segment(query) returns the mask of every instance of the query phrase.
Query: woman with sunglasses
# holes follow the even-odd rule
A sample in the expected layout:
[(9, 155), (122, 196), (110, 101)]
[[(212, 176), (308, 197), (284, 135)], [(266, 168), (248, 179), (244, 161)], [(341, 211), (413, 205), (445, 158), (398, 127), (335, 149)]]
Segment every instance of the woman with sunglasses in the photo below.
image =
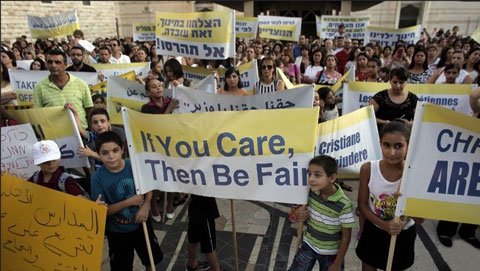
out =
[(276, 67), (274, 61), (271, 57), (264, 57), (260, 62), (260, 81), (256, 82), (254, 86), (253, 94), (259, 94), (268, 93), (285, 89), (284, 82), (276, 79)]

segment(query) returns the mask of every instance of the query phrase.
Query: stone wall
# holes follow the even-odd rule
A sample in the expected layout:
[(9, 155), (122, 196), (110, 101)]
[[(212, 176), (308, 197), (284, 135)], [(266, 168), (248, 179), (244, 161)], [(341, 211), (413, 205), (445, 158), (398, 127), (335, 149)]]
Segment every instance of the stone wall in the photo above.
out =
[(30, 32), (28, 26), (27, 15), (40, 16), (55, 15), (69, 10), (76, 9), (80, 24), (80, 29), (85, 33), (85, 39), (92, 41), (97, 37), (111, 37), (116, 36), (116, 23), (115, 19), (118, 15), (118, 9), (114, 1), (90, 1), (90, 5), (84, 5), (82, 1), (52, 1), (52, 3), (43, 3), (40, 1), (1, 1), (1, 40), (6, 41), (10, 40), (12, 42), (21, 35), (25, 35), (31, 40)]

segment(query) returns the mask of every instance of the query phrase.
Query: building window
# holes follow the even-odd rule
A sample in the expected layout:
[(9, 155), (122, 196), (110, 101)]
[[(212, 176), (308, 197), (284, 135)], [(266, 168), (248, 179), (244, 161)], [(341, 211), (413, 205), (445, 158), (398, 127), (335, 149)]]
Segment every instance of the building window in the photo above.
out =
[(83, 5), (89, 6), (92, 4), (90, 2), (92, 1), (82, 1)]

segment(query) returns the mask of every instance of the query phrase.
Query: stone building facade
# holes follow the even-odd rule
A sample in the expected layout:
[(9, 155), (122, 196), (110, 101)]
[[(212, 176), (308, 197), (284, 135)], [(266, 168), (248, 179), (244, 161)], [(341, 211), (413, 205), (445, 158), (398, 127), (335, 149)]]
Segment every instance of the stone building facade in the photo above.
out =
[(227, 10), (229, 5), (237, 10), (237, 16), (256, 16), (260, 13), (279, 16), (297, 16), (303, 18), (302, 32), (306, 33), (309, 31), (315, 34), (315, 14), (348, 15), (369, 15), (371, 19), (370, 25), (392, 28), (421, 24), (431, 32), (434, 27), (439, 28), (449, 29), (455, 25), (459, 26), (462, 34), (471, 34), (480, 23), (480, 1), (379, 1), (359, 11), (355, 10), (356, 4), (351, 1), (316, 1), (310, 2), (306, 5), (296, 4), (303, 1), (280, 2), (274, 1), (256, 1), (246, 0), (241, 4), (235, 1), (223, 1), (224, 6), (216, 3), (223, 3), (219, 1), (1, 1), (1, 40), (6, 41), (14, 41), (17, 36), (25, 35), (30, 36), (27, 20), (27, 15), (43, 16), (56, 14), (73, 9), (77, 10), (81, 28), (84, 32), (86, 39), (92, 41), (97, 37), (132, 36), (132, 26), (134, 22), (154, 22), (156, 11), (183, 12), (210, 10)]

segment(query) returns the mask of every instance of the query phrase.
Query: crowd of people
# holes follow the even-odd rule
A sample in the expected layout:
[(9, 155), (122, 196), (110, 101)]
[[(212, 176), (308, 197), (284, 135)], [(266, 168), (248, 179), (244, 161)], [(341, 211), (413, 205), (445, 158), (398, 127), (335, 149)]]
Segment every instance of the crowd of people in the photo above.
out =
[[(365, 270), (385, 269), (390, 235), (398, 235), (398, 248), (393, 261), (394, 270), (403, 270), (413, 265), (413, 246), (416, 234), (413, 223), (421, 223), (421, 219), (393, 221), (393, 212), (396, 201), (395, 195), (403, 169), (414, 113), (418, 97), (407, 90), (406, 84), (479, 84), (480, 45), (469, 37), (461, 37), (457, 26), (446, 32), (439, 30), (429, 35), (424, 28), (423, 37), (415, 44), (407, 44), (400, 39), (393, 48), (350, 38), (341, 24), (333, 40), (300, 35), (298, 43), (258, 39), (246, 41), (237, 39), (235, 57), (216, 61), (176, 56), (158, 55), (154, 42), (140, 42), (127, 38), (98, 38), (93, 41), (94, 50), (89, 51), (81, 45), (84, 35), (79, 29), (65, 39), (39, 39), (32, 43), (24, 35), (11, 44), (2, 42), (1, 56), (2, 74), (2, 105), (12, 104), (16, 98), (9, 82), (8, 70), (17, 69), (17, 60), (31, 60), (30, 70), (49, 70), (49, 76), (35, 86), (33, 108), (62, 106), (73, 112), (80, 133), (87, 146), (77, 151), (92, 160), (92, 171), (84, 171), (90, 180), (86, 187), (78, 186), (59, 165), (60, 154), (54, 141), (42, 141), (34, 146), (34, 163), (42, 168), (29, 180), (57, 190), (91, 199), (108, 206), (106, 234), (109, 242), (110, 263), (113, 270), (131, 270), (134, 249), (148, 271), (150, 266), (140, 223), (147, 223), (155, 264), (162, 260), (163, 255), (150, 224), (162, 221), (158, 203), (160, 192), (155, 191), (142, 195), (135, 195), (133, 175), (126, 147), (125, 133), (121, 127), (111, 125), (109, 115), (105, 108), (105, 97), (97, 94), (92, 96), (87, 84), (68, 71), (97, 72), (91, 64), (150, 62), (150, 71), (147, 76), (136, 79), (144, 85), (150, 100), (140, 109), (145, 114), (170, 114), (180, 101), (163, 97), (164, 89), (182, 85), (188, 86), (193, 83), (184, 78), (182, 65), (213, 69), (226, 68), (224, 85), (220, 85), (217, 94), (243, 96), (250, 95), (242, 86), (238, 66), (257, 59), (260, 80), (254, 84), (253, 95), (285, 90), (285, 82), (277, 77), (276, 68), (280, 68), (293, 84), (320, 84), (325, 86), (315, 92), (314, 106), (320, 107), (319, 123), (339, 117), (338, 100), (331, 88), (351, 67), (355, 67), (355, 81), (390, 82), (390, 87), (375, 94), (370, 101), (375, 110), (384, 159), (365, 163), (361, 169), (358, 207), (356, 212), (343, 190), (351, 191), (351, 187), (345, 185), (336, 178), (337, 166), (333, 157), (323, 156), (313, 158), (308, 167), (309, 199), (307, 206), (294, 206), (290, 215), (292, 221), (306, 222), (308, 226), (303, 242), (289, 270), (311, 270), (316, 260), (331, 270), (341, 270), (350, 239), (355, 213), (360, 217), (359, 243), (356, 250)], [(215, 219), (220, 215), (214, 198), (191, 195), (189, 209), (187, 270), (221, 270), (216, 253)], [(440, 222), (437, 231), (442, 245), (452, 246), (451, 238), (459, 225), (451, 222)], [(167, 193), (166, 217), (171, 220), (175, 215), (175, 207), (185, 202), (188, 196), (181, 193)], [(462, 224), (459, 235), (475, 247), (480, 248), (480, 241), (475, 238), (476, 225)], [(477, 87), (470, 96), (471, 106), (476, 117), (480, 117), (480, 91)], [(2, 107), (2, 127), (15, 124)], [(206, 254), (207, 262), (198, 261), (196, 252), (198, 242), (202, 253)], [(47, 148), (50, 152), (40, 152), (40, 148)]]

